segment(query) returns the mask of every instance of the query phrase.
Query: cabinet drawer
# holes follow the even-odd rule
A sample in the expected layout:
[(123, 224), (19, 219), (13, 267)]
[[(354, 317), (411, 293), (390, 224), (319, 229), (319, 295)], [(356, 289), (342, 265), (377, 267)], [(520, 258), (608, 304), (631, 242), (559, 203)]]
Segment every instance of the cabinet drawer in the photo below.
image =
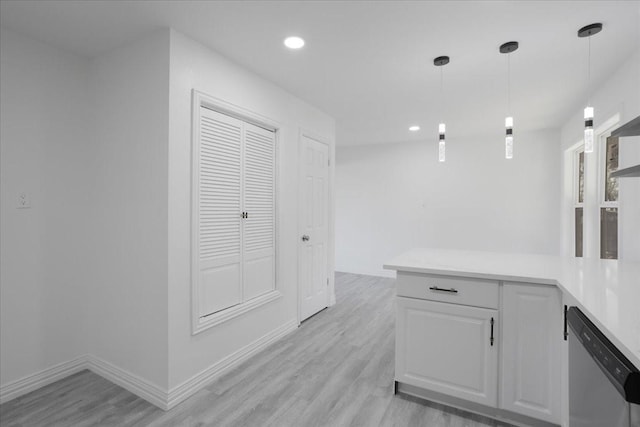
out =
[(397, 295), (406, 297), (473, 306), (497, 309), (499, 304), (499, 287), (497, 281), (422, 274), (397, 271)]

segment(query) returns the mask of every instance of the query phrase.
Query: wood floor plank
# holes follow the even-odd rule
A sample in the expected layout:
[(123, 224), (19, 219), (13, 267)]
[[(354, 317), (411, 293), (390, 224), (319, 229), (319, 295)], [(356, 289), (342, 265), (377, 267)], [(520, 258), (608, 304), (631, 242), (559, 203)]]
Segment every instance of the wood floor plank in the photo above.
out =
[(395, 313), (394, 309), (395, 281), (391, 279), (336, 272), (336, 304), (305, 321), (298, 329), (213, 382), (186, 401), (169, 411), (163, 411), (114, 384), (88, 371), (81, 372), (6, 403), (0, 406), (0, 424), (4, 427), (76, 426), (161, 427), (214, 427), (363, 426), (495, 427), (508, 425), (476, 415), (406, 396), (393, 394), (395, 330)]

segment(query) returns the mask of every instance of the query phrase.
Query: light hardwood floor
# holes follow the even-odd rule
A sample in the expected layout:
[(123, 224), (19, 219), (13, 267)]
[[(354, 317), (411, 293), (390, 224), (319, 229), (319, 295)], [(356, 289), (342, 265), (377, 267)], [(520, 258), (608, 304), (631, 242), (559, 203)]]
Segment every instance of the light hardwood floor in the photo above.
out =
[(401, 395), (393, 395), (394, 353), (394, 280), (376, 277), (336, 273), (337, 304), (321, 312), (304, 322), (300, 328), (215, 381), (195, 395), (171, 410), (165, 412), (91, 372), (84, 371), (6, 403), (0, 406), (0, 423), (1, 427), (18, 426), (273, 426), (281, 427), (294, 426), (409, 426), (456, 427), (509, 426), (486, 418)]

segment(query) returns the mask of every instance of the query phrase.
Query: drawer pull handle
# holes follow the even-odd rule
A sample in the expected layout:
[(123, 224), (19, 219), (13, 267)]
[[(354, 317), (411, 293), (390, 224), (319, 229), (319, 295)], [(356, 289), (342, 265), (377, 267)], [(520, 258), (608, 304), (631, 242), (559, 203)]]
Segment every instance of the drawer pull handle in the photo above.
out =
[(564, 305), (564, 326), (563, 337), (566, 342), (568, 338), (567, 321), (567, 315), (568, 309), (567, 305)]
[(490, 321), (491, 328), (490, 345), (493, 346), (494, 344), (494, 318), (492, 317)]
[(458, 293), (458, 290), (454, 288), (444, 289), (446, 288), (441, 288), (437, 286), (433, 286), (429, 288), (429, 289), (433, 291), (439, 291), (453, 293)]

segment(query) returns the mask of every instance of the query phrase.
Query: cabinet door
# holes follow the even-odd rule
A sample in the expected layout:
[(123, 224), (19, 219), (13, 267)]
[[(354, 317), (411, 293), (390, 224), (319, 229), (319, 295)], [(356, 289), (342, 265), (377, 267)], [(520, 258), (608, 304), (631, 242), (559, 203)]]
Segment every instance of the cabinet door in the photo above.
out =
[(495, 407), (497, 406), (497, 378), (498, 356), (497, 340), (491, 341), (492, 327), (494, 338), (498, 336), (497, 326), (498, 322), (496, 310), (407, 298), (397, 297), (396, 369), (396, 381)]
[(560, 423), (560, 389), (561, 385), (560, 366), (560, 354), (562, 335), (562, 312), (559, 292), (556, 287), (549, 286), (506, 283), (503, 287), (502, 324), (503, 334), (502, 339), (503, 353), (501, 371), (501, 408), (540, 419), (556, 423)]
[(246, 215), (243, 222), (243, 280), (244, 300), (248, 300), (274, 290), (275, 286), (275, 141), (274, 132), (249, 124), (245, 122), (244, 169), (244, 179), (243, 204)]
[(241, 239), (241, 169), (242, 129), (243, 123), (239, 120), (201, 107), (199, 133), (194, 145), (193, 215), (192, 219), (194, 252), (192, 256), (194, 280), (198, 290), (199, 300), (198, 314), (201, 318), (242, 302)]

